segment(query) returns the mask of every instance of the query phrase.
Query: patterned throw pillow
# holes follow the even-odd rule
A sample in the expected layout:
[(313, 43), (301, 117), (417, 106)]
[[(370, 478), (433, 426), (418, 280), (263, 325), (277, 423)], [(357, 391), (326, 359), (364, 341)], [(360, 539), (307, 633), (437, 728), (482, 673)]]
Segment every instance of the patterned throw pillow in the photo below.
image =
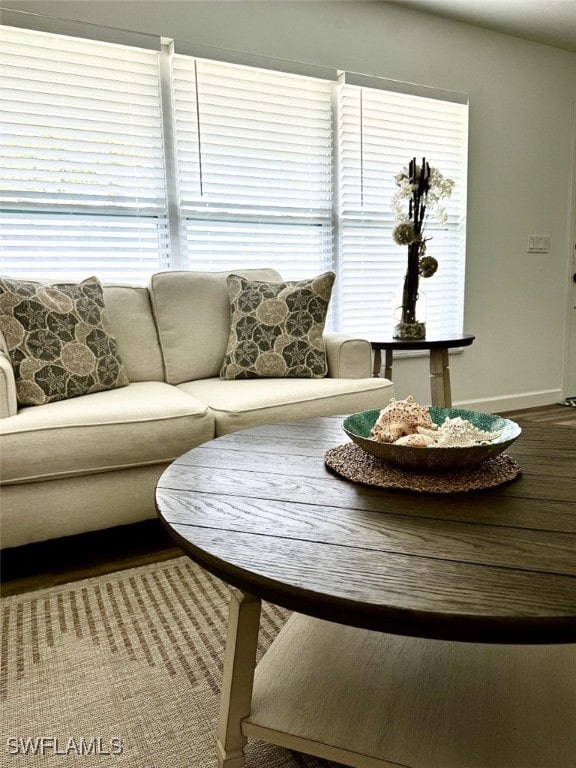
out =
[(327, 372), (326, 352), (322, 336), (335, 275), (332, 271), (309, 280), (272, 283), (248, 280), (238, 275), (230, 275), (227, 279), (231, 309), (231, 326), (227, 349), (220, 374), (221, 379), (237, 379), (275, 377), (290, 377), (311, 378), (324, 377)]
[(110, 332), (108, 314), (104, 303), (102, 286), (96, 277), (91, 277), (78, 284), (44, 284), (0, 277), (0, 329), (4, 336), (15, 375), (18, 401), (22, 405), (38, 405), (99, 391), (125, 386), (130, 383), (119, 355), (116, 341)]

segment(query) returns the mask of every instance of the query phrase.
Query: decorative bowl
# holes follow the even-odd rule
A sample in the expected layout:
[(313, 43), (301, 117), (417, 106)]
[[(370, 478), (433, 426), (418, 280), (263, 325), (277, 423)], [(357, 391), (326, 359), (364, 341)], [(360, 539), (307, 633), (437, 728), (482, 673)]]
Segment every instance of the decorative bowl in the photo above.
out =
[(380, 409), (361, 412), (348, 416), (343, 423), (344, 430), (351, 440), (368, 453), (387, 463), (420, 470), (449, 470), (475, 466), (499, 454), (514, 442), (521, 435), (521, 429), (516, 422), (496, 415), (460, 409), (431, 406), (428, 411), (433, 423), (441, 426), (446, 418), (460, 417), (469, 421), (476, 427), (484, 431), (501, 431), (501, 435), (489, 443), (465, 447), (436, 447), (418, 448), (379, 442), (370, 438), (370, 433), (380, 413)]

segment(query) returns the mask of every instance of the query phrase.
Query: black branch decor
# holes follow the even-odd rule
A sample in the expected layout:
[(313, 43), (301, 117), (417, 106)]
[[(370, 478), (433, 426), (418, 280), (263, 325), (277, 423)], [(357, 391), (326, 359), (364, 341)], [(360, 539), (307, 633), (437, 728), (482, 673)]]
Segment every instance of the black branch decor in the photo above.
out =
[(394, 241), (399, 245), (408, 247), (407, 269), (404, 279), (399, 319), (394, 329), (394, 338), (416, 339), (425, 338), (425, 323), (417, 319), (417, 307), (420, 277), (429, 278), (438, 270), (438, 262), (436, 258), (426, 255), (426, 243), (432, 238), (424, 236), (425, 226), (431, 216), (441, 223), (445, 223), (447, 219), (446, 211), (440, 202), (450, 197), (454, 186), (454, 181), (444, 176), (423, 158), (419, 165), (414, 157), (406, 168), (394, 177), (398, 188), (392, 199), (392, 208), (395, 215), (395, 224), (392, 234)]

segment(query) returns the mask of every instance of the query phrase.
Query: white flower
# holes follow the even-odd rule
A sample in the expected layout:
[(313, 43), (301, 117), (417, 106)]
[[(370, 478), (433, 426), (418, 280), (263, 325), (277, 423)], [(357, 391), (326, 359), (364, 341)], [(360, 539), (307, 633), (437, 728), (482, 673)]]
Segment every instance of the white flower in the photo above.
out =
[[(447, 223), (447, 213), (444, 207), (439, 204), (440, 201), (451, 196), (455, 183), (452, 179), (445, 177), (437, 168), (429, 167), (428, 183), (425, 188), (421, 197), (423, 203), (426, 207), (426, 220), (433, 218), (441, 224)], [(408, 169), (404, 167), (401, 172), (395, 175), (395, 181), (398, 188), (392, 197), (391, 204), (396, 223), (409, 222), (408, 202), (417, 190), (419, 186), (410, 182)], [(422, 167), (417, 165), (415, 169), (415, 177), (419, 178)]]

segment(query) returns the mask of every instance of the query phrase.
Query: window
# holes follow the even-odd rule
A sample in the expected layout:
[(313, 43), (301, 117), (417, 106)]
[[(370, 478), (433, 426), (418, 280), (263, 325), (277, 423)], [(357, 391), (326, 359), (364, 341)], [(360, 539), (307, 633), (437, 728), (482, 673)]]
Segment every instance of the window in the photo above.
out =
[(157, 52), (68, 37), (1, 27), (0, 79), (2, 106), (0, 118), (2, 169), (2, 207), (0, 243), (0, 264), (3, 272), (20, 276), (51, 276), (84, 277), (93, 273), (115, 280), (127, 280), (169, 265), (163, 140)]
[(141, 281), (158, 269), (219, 270), (263, 266), (276, 267), (286, 279), (306, 277), (331, 268), (338, 274), (331, 327), (348, 332), (388, 331), (392, 325), (395, 292), (400, 287), (406, 265), (406, 250), (392, 241), (394, 177), (413, 156), (423, 157), (456, 182), (456, 192), (448, 203), (448, 223), (426, 229), (434, 237), (429, 251), (441, 265), (433, 279), (420, 283), (428, 298), (428, 328), (432, 331), (461, 331), (463, 310), (467, 128), (467, 106), (443, 95), (424, 96), (372, 87), (332, 80), (203, 59), (177, 53), (167, 44), (152, 50), (0, 26), (2, 48), (2, 230), (0, 234), (0, 270), (13, 275), (83, 277), (95, 273), (104, 280)]
[(311, 276), (332, 267), (332, 210), (333, 204), (331, 91), (329, 82), (282, 73), (176, 55), (173, 60), (173, 98), (177, 177), (181, 223), (181, 246), (187, 263), (194, 269), (222, 269), (265, 266), (277, 267), (286, 278)]
[(446, 225), (426, 224), (426, 235), (432, 237), (428, 252), (439, 260), (439, 269), (431, 280), (420, 279), (420, 287), (427, 299), (427, 326), (429, 331), (441, 333), (461, 332), (463, 324), (463, 307), (465, 228), (467, 107), (463, 104), (408, 94), (344, 84), (338, 86), (339, 158), (339, 259), (340, 323), (350, 332), (389, 331), (392, 326), (394, 309), (400, 304), (400, 293), (407, 262), (407, 247), (397, 246), (391, 238), (394, 221), (390, 201), (396, 188), (394, 178), (412, 157), (423, 158), (456, 182), (454, 193), (445, 204), (448, 217)]

